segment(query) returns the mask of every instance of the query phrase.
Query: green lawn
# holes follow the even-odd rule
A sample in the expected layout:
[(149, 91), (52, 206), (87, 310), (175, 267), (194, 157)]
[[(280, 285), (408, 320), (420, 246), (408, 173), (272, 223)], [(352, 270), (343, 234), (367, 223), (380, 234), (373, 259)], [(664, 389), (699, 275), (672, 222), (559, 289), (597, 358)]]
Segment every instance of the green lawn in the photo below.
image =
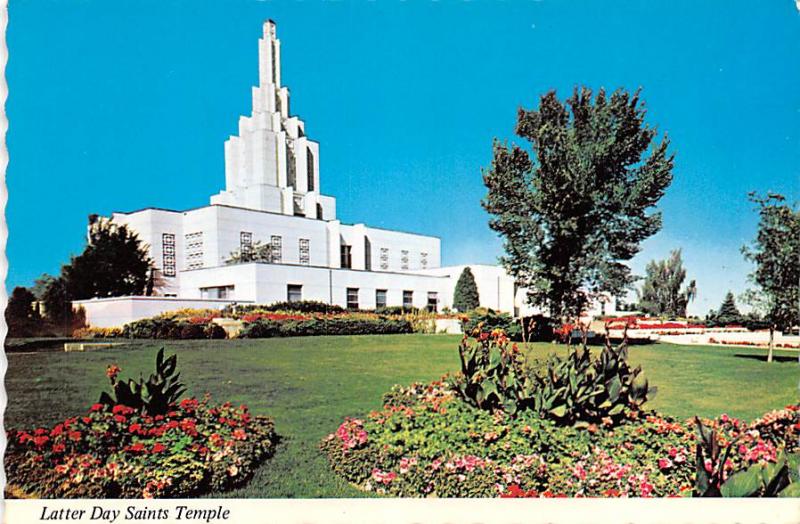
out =
[[(330, 473), (325, 460), (316, 447), (321, 437), (335, 430), (345, 416), (361, 414), (380, 407), (382, 394), (393, 384), (432, 380), (458, 368), (458, 336), (396, 335), (390, 336), (332, 337), (215, 341), (143, 341), (110, 350), (85, 353), (9, 353), (6, 386), (9, 400), (5, 427), (47, 426), (84, 411), (95, 401), (106, 384), (105, 369), (111, 362), (122, 366), (122, 376), (150, 373), (157, 349), (162, 346), (177, 352), (181, 376), (194, 396), (209, 391), (216, 400), (248, 404), (254, 413), (274, 416), (277, 430), (283, 439), (275, 456), (262, 467), (247, 487), (218, 496), (247, 497), (354, 497), (364, 495)], [(696, 414), (713, 417), (723, 412), (749, 420), (765, 411), (797, 401), (799, 370), (795, 354), (777, 352), (780, 361), (769, 364), (755, 357), (764, 357), (764, 350), (656, 345), (631, 347), (631, 361), (642, 365), (646, 375), (659, 390), (649, 407), (683, 419)], [(538, 357), (562, 348), (546, 344), (534, 344), (530, 351)]]

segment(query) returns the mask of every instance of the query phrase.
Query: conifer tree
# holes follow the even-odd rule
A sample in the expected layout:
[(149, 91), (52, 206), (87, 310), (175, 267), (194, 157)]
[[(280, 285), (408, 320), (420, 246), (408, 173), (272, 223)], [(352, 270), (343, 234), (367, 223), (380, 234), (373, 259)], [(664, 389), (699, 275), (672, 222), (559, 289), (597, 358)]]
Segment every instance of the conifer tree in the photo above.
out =
[(480, 306), (478, 287), (470, 268), (465, 266), (455, 286), (453, 302), (453, 307), (460, 312), (465, 312), (470, 311)]
[(729, 291), (726, 295), (718, 311), (715, 319), (718, 324), (731, 324), (741, 322), (742, 316), (735, 303), (735, 299), (733, 293)]

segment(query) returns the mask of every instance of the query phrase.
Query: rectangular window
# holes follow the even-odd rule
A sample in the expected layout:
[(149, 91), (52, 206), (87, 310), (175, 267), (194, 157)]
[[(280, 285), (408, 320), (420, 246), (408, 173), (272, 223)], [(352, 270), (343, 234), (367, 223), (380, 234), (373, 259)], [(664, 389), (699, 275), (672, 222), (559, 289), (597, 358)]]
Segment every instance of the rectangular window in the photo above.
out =
[(389, 252), (388, 248), (380, 248), (380, 268), (383, 270), (388, 270), (389, 266)]
[(407, 250), (402, 250), (401, 253), (401, 269), (404, 270), (408, 270), (409, 268), (409, 251)]
[(365, 268), (366, 271), (372, 271), (372, 262), (371, 243), (368, 237), (364, 236)]
[(376, 308), (382, 308), (387, 306), (387, 290), (378, 289), (376, 292)]
[(359, 288), (347, 288), (347, 292), (346, 301), (348, 309), (359, 309)]
[(427, 310), (431, 312), (436, 312), (438, 309), (438, 296), (437, 292), (428, 292)]
[(310, 265), (310, 243), (309, 239), (304, 239), (300, 238), (299, 241), (299, 263), (302, 265)]
[(289, 284), (287, 287), (287, 302), (298, 302), (302, 301), (302, 285)]
[(352, 263), (351, 246), (347, 245), (341, 245), (341, 268), (352, 268)]
[(242, 261), (249, 261), (252, 256), (252, 232), (240, 231), (240, 252)]
[(404, 290), (403, 293), (403, 307), (409, 309), (413, 307), (413, 291), (409, 290)]
[(300, 195), (295, 195), (293, 198), (294, 216), (305, 216), (303, 197)]
[(421, 268), (426, 269), (428, 265), (428, 253), (424, 252), (420, 253), (420, 262)]
[(220, 286), (200, 288), (201, 294), (201, 298), (206, 299), (234, 299), (234, 286), (230, 285), (228, 286)]
[(271, 250), (271, 263), (282, 263), (282, 237), (277, 235), (272, 235), (270, 240)]
[(175, 235), (170, 233), (164, 233), (162, 236), (162, 272), (165, 277), (176, 277), (175, 243)]
[(188, 270), (203, 268), (203, 232), (193, 232), (185, 235), (185, 263)]
[(315, 187), (314, 182), (314, 156), (311, 148), (307, 148), (307, 186), (309, 192), (314, 191)]

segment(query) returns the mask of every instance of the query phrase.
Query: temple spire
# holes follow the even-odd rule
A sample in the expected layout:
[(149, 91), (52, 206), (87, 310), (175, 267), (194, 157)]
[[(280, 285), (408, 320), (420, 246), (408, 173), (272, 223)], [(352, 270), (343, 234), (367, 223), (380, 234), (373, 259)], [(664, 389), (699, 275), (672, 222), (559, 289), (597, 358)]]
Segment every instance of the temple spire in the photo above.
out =
[(259, 42), (259, 86), (264, 87), (272, 84), (279, 89), (281, 85), (280, 80), (280, 42), (276, 37), (276, 25), (274, 21), (270, 20), (265, 20), (263, 27), (263, 35)]

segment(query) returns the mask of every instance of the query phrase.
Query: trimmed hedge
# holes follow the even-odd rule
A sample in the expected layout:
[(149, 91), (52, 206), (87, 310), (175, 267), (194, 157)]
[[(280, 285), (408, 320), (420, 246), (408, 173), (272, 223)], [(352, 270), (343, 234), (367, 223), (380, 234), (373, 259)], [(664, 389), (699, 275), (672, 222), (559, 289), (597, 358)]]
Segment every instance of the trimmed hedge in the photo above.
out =
[(239, 336), (241, 338), (258, 338), (329, 335), (363, 335), (386, 334), (406, 334), (414, 332), (411, 323), (406, 320), (382, 318), (372, 319), (328, 318), (320, 318), (318, 319), (281, 321), (262, 319), (246, 324)]
[(222, 327), (214, 323), (200, 324), (169, 318), (157, 317), (139, 320), (125, 325), (122, 330), (122, 337), (138, 339), (175, 339), (184, 340), (207, 339), (221, 339), (226, 337), (226, 333)]
[(345, 309), (337, 305), (334, 305), (319, 301), (304, 300), (306, 301), (287, 302), (287, 301), (273, 303), (268, 305), (262, 305), (254, 304), (230, 306), (226, 307), (223, 311), (224, 314), (230, 314), (234, 312), (238, 314), (253, 312), (290, 311), (304, 313), (314, 313), (335, 314), (346, 313)]

